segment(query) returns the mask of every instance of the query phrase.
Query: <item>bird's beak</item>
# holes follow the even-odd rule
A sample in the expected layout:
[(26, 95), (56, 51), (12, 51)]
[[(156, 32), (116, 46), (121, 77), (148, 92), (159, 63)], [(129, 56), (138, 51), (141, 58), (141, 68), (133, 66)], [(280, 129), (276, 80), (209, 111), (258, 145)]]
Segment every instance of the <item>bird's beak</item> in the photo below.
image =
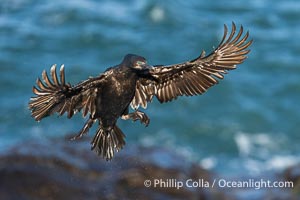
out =
[(143, 69), (148, 69), (148, 70), (154, 67), (152, 65), (144, 64), (143, 67)]

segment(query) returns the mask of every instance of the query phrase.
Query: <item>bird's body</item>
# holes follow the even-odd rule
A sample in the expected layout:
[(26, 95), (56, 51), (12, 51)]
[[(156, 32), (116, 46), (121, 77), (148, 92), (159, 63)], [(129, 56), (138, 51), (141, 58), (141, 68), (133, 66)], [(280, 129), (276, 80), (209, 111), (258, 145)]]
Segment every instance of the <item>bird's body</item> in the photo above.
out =
[[(148, 65), (144, 57), (132, 54), (126, 55), (120, 64), (107, 69), (105, 72), (94, 78), (90, 78), (74, 86), (65, 83), (64, 67), (62, 65), (58, 79), (55, 64), (51, 69), (51, 82), (45, 70), (42, 75), (43, 81), (38, 78), (37, 83), (38, 88), (34, 86), (33, 91), (37, 96), (31, 98), (29, 105), (33, 116), (37, 121), (56, 112), (61, 115), (67, 112), (70, 119), (76, 112), (81, 111), (84, 117), (89, 114), (89, 118), (79, 133), (74, 139), (78, 138), (87, 133), (90, 127), (98, 120), (99, 125), (95, 135), (92, 141), (92, 148), (100, 155), (109, 160), (114, 156), (114, 152), (122, 149), (125, 144), (124, 135), (120, 129), (116, 125), (117, 121), (120, 117), (125, 120), (130, 119), (135, 121), (139, 120), (147, 126), (149, 123), (149, 119), (146, 114), (138, 110), (139, 106), (146, 108), (148, 102), (152, 100), (154, 96), (162, 103), (170, 101), (180, 96), (191, 96), (204, 93), (208, 88), (218, 83), (217, 78), (222, 79), (227, 70), (235, 69), (236, 65), (240, 63), (245, 59), (248, 52), (247, 47), (251, 45), (251, 41), (247, 43), (248, 33), (241, 38), (243, 30), (242, 26), (239, 32), (235, 37), (235, 32), (236, 28), (233, 23), (232, 31), (227, 39), (227, 28), (225, 25), (225, 32), (222, 41), (218, 47), (214, 52), (207, 56), (203, 53), (197, 58), (191, 61), (169, 66), (152, 66)], [(130, 105), (135, 112), (129, 113)]]
[(132, 71), (134, 70), (124, 68), (119, 66), (117, 67), (111, 68), (105, 73), (109, 74), (103, 78), (103, 83), (100, 90), (102, 91), (97, 94), (96, 113), (98, 114), (94, 117), (101, 119), (101, 122), (104, 127), (114, 125), (119, 117), (123, 115), (126, 111), (135, 93), (135, 86), (138, 76)]

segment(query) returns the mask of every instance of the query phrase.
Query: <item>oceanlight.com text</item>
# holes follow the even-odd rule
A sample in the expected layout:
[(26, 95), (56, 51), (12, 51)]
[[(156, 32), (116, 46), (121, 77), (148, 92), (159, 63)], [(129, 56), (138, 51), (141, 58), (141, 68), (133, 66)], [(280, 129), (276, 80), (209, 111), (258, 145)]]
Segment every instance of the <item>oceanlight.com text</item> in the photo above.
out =
[(262, 179), (258, 179), (236, 180), (227, 180), (222, 178), (210, 180), (210, 181), (203, 179), (194, 179), (180, 180), (174, 179), (170, 178), (172, 179), (151, 179), (153, 180), (148, 179), (144, 181), (144, 186), (146, 187), (163, 188), (174, 188), (179, 189), (183, 187), (192, 188), (212, 188), (216, 187), (223, 188), (248, 188), (258, 190), (264, 188), (293, 188), (295, 184), (291, 181), (281, 181)]

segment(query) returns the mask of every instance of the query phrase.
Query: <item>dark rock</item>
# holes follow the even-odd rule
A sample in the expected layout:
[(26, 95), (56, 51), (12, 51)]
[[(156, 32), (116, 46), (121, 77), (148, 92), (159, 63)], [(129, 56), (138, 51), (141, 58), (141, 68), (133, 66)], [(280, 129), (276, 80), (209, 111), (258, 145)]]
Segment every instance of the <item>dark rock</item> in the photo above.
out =
[(293, 192), (293, 193), (299, 197), (300, 200), (300, 164), (290, 167), (284, 171), (283, 176), (287, 181), (292, 181), (294, 183)]
[[(173, 179), (184, 181), (188, 179), (198, 180), (203, 179), (210, 181), (212, 174), (198, 166), (187, 161), (182, 157), (163, 149), (153, 148), (134, 147), (128, 148), (129, 145), (122, 151), (116, 155), (112, 161), (107, 162), (90, 151), (89, 146), (86, 141), (82, 142), (75, 142), (59, 140), (52, 140), (45, 142), (40, 142), (21, 144), (14, 148), (7, 154), (1, 156), (0, 165), (0, 199), (16, 200), (23, 199), (53, 199), (57, 200), (62, 199), (214, 199), (223, 196), (220, 192), (207, 188), (191, 188), (184, 186), (180, 189), (170, 186), (161, 187), (153, 185), (155, 179), (160, 179), (167, 182)], [(149, 188), (144, 185), (145, 180), (149, 180), (153, 183)]]
[[(0, 156), (0, 199), (9, 200), (29, 200), (39, 199), (48, 200), (53, 199), (57, 200), (64, 199), (113, 199), (159, 199), (195, 199), (241, 200), (267, 199), (272, 200), (293, 200), (299, 199), (300, 172), (300, 165), (287, 169), (283, 175), (266, 174), (255, 177), (251, 177), (246, 174), (233, 177), (223, 177), (203, 169), (198, 164), (189, 162), (183, 157), (164, 149), (152, 147), (147, 148), (128, 145), (121, 152), (117, 153), (113, 160), (108, 162), (97, 156), (89, 148), (88, 141), (84, 139), (76, 142), (62, 139), (54, 139), (49, 141), (28, 142), (20, 144), (5, 154)], [(262, 188), (258, 190), (254, 188), (241, 188), (211, 187), (212, 181), (221, 179), (236, 181), (245, 181), (250, 179), (278, 181), (291, 180), (294, 184), (294, 188)], [(185, 184), (189, 179), (200, 186), (190, 187)], [(147, 187), (144, 184), (146, 180), (151, 180), (151, 186)], [(206, 181), (211, 184), (208, 187), (204, 184)], [(162, 181), (156, 185), (155, 181)], [(179, 188), (181, 180), (183, 185)]]

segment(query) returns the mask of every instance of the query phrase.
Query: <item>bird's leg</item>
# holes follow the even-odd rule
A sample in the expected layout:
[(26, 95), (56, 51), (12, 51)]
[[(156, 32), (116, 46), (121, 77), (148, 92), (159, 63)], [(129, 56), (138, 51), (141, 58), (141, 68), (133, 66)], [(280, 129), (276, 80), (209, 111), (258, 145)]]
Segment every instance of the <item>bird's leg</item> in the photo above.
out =
[(135, 112), (127, 114), (122, 115), (121, 118), (124, 120), (132, 119), (133, 121), (140, 120), (140, 122), (144, 124), (147, 127), (149, 124), (150, 120), (148, 116), (143, 112), (136, 110)]
[(91, 128), (91, 127), (95, 121), (94, 119), (89, 118), (86, 123), (85, 123), (83, 127), (77, 135), (71, 138), (71, 140), (75, 140), (80, 138), (85, 134), (88, 132), (89, 128)]

